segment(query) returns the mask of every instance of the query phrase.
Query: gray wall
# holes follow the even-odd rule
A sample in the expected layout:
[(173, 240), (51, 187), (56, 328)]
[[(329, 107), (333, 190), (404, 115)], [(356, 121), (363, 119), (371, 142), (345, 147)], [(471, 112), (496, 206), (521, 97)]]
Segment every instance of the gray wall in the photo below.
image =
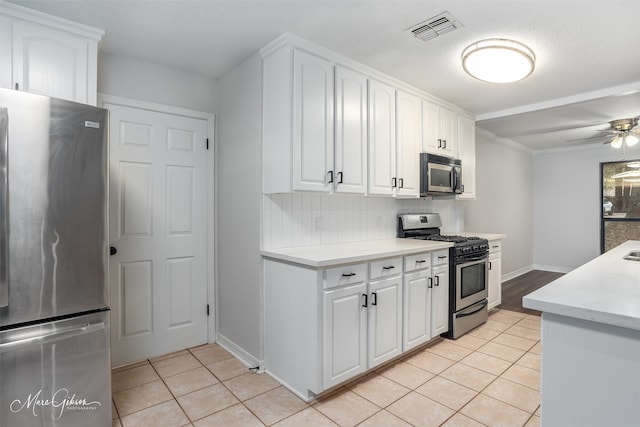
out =
[(502, 277), (507, 279), (528, 271), (533, 263), (533, 196), (532, 153), (520, 145), (494, 137), (489, 133), (477, 128), (476, 137), (476, 184), (477, 200), (466, 201), (464, 207), (464, 230), (473, 232), (500, 233), (508, 235), (503, 241), (502, 256)]
[(105, 53), (100, 53), (98, 60), (98, 92), (113, 95), (211, 113), (216, 112), (216, 80), (164, 67), (143, 61)]
[(218, 325), (218, 338), (235, 348), (242, 357), (262, 360), (262, 310), (261, 261), (260, 255), (262, 180), (262, 66), (260, 55), (256, 54), (219, 79), (219, 100), (220, 110), (217, 116), (216, 167), (217, 244), (216, 251)]
[(540, 269), (565, 272), (575, 268), (600, 255), (600, 214), (602, 207), (600, 196), (600, 162), (640, 159), (640, 147), (627, 148), (626, 157), (621, 150), (616, 150), (607, 145), (591, 145), (578, 149), (539, 151), (534, 154), (534, 192), (533, 196), (534, 232), (533, 246), (535, 267)]

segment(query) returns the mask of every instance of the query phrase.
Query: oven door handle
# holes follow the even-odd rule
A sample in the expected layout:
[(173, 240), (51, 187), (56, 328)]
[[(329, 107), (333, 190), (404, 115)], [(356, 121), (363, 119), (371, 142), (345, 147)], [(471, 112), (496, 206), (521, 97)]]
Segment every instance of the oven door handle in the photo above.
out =
[(482, 261), (488, 259), (488, 256), (485, 254), (481, 255), (467, 258), (464, 258), (458, 261), (461, 261), (456, 264), (460, 265), (463, 265), (472, 262), (478, 261)]
[[(482, 310), (487, 306), (488, 302), (485, 298), (480, 305), (480, 307), (470, 312), (466, 312), (462, 311), (463, 312), (456, 313), (456, 318), (461, 318), (465, 317), (470, 316)], [(473, 307), (472, 305), (470, 308)]]

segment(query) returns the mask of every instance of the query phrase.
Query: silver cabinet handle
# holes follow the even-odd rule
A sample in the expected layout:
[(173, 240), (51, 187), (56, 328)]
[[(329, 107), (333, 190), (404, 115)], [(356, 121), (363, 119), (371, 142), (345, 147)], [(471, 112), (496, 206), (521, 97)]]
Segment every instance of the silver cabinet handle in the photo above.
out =
[(8, 193), (8, 181), (9, 177), (8, 168), (8, 112), (7, 108), (0, 108), (0, 211), (2, 214), (0, 221), (0, 307), (4, 307), (8, 306), (9, 287), (9, 238), (8, 234), (9, 228)]

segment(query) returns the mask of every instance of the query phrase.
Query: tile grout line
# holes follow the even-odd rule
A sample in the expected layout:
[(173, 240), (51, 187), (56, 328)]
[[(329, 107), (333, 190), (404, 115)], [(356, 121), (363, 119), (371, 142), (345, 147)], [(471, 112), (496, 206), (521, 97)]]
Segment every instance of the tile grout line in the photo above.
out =
[[(374, 370), (370, 373), (384, 378), (408, 390), (407, 392), (382, 407), (365, 396), (345, 386), (336, 390), (336, 396), (347, 391), (351, 392), (375, 406), (378, 410), (358, 423), (362, 423), (380, 413), (387, 410), (387, 408), (412, 392), (414, 392), (423, 397), (433, 401), (430, 397), (418, 392), (417, 389), (436, 378), (441, 378), (452, 382), (466, 388), (470, 387), (442, 376), (440, 375), (450, 368), (458, 364), (471, 368), (490, 375), (496, 376), (479, 391), (472, 389), (475, 395), (460, 408), (456, 410), (437, 401), (435, 402), (453, 411), (452, 415), (442, 422), (445, 423), (457, 414), (464, 408), (474, 399), (481, 395), (496, 400), (528, 414), (529, 415), (525, 424), (535, 417), (535, 413), (540, 407), (539, 403), (534, 411), (530, 412), (522, 409), (509, 403), (483, 393), (499, 378), (525, 388), (539, 392), (539, 390), (534, 389), (525, 384), (510, 380), (502, 377), (503, 374), (516, 365), (520, 367), (540, 372), (540, 371), (517, 363), (530, 353), (539, 356), (540, 354), (531, 352), (532, 348), (539, 344), (541, 340), (536, 340), (507, 332), (510, 329), (515, 326), (523, 320), (528, 319), (528, 315), (524, 315), (512, 324), (493, 319), (496, 322), (503, 323), (509, 327), (500, 331), (489, 328), (487, 329), (497, 332), (499, 334), (488, 340), (478, 337), (474, 337), (486, 342), (478, 348), (470, 348), (459, 344), (451, 340), (441, 340), (420, 350), (408, 355), (404, 358), (400, 358), (394, 363), (401, 363), (406, 362), (411, 366), (434, 376), (418, 385), (412, 388), (400, 383), (393, 379), (385, 377), (380, 371)], [(497, 343), (523, 352), (523, 354), (513, 361), (503, 359), (499, 357), (479, 351), (480, 348), (503, 334), (536, 342), (527, 349), (518, 348), (508, 344)], [(407, 362), (412, 357), (425, 351), (453, 362), (453, 364), (436, 374)], [(174, 374), (167, 377), (166, 379), (204, 367), (229, 393), (231, 393), (244, 408), (258, 420), (263, 423), (262, 419), (247, 406), (246, 402), (283, 386), (279, 382), (276, 387), (259, 393), (244, 400), (242, 400), (219, 378), (203, 363), (191, 349), (185, 349), (187, 353), (196, 359), (199, 365), (198, 367)], [(478, 353), (510, 363), (498, 376), (481, 368), (466, 364), (463, 360), (474, 353)], [(143, 410), (174, 400), (180, 409), (189, 421), (193, 423), (237, 405), (237, 403), (224, 408), (195, 420), (191, 420), (178, 400), (178, 396), (175, 395), (150, 359), (146, 359), (144, 364), (133, 366), (130, 369), (143, 366), (150, 365), (158, 377), (169, 392), (172, 398), (163, 402), (158, 403), (131, 413), (125, 416), (132, 415)], [(471, 352), (458, 360), (430, 351), (430, 347), (446, 342), (460, 348)], [(281, 422), (298, 414), (308, 409), (315, 409), (322, 417), (335, 422), (332, 418), (315, 408), (314, 405), (303, 401), (306, 406), (269, 425)], [(121, 422), (122, 418), (117, 407), (112, 392), (112, 402), (116, 415), (113, 419)], [(226, 381), (251, 373), (252, 372), (246, 372), (226, 379)], [(177, 355), (159, 361), (169, 360), (185, 354), (175, 354)], [(352, 383), (352, 387), (362, 381), (366, 376)], [(207, 386), (191, 391), (185, 395), (207, 388)], [(145, 383), (118, 391), (122, 391), (142, 385), (147, 384)], [(534, 330), (536, 329), (520, 325), (520, 327)], [(234, 358), (231, 356), (220, 360), (220, 361)], [(397, 418), (397, 415), (390, 413), (392, 415)], [(468, 415), (462, 414), (461, 415), (468, 417)], [(328, 397), (329, 400), (334, 396)], [(472, 417), (476, 421), (481, 422)], [(129, 370), (125, 369), (122, 372)]]

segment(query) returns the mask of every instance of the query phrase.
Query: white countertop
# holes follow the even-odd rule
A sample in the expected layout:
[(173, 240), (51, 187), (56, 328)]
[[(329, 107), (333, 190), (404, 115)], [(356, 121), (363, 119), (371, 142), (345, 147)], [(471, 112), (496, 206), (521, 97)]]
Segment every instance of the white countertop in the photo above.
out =
[(632, 329), (640, 330), (640, 261), (626, 260), (622, 258), (631, 251), (640, 250), (640, 241), (628, 241), (622, 244), (545, 286), (523, 297), (523, 306), (530, 309)]
[(452, 247), (453, 243), (399, 238), (377, 240), (302, 247), (261, 250), (262, 256), (295, 263), (317, 268), (321, 268), (338, 265), (413, 254), (428, 251)]

